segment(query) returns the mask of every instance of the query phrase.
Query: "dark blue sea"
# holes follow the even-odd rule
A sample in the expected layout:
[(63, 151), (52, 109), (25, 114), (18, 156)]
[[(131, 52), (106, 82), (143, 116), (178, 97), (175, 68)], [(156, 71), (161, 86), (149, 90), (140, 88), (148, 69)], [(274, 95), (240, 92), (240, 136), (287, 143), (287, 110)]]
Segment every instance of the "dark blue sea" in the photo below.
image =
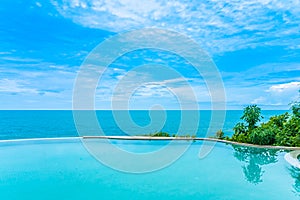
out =
[[(38, 138), (67, 137), (79, 136), (74, 121), (72, 111), (68, 110), (44, 110), (2, 110), (0, 113), (0, 140), (9, 139)], [(96, 111), (98, 121), (105, 135), (143, 135), (159, 131), (164, 131), (172, 134), (176, 134), (182, 119), (181, 111), (170, 110), (166, 112), (165, 122), (162, 128), (158, 130), (147, 126), (152, 121), (148, 111), (139, 110), (129, 111), (132, 123), (127, 123), (129, 127), (125, 127), (127, 131), (124, 131), (124, 127), (119, 128), (119, 124), (116, 120), (112, 111), (104, 111)], [(211, 111), (207, 110), (199, 111), (200, 120), (198, 122), (198, 127), (196, 131), (189, 129), (189, 123), (195, 123), (194, 118), (191, 114), (190, 119), (185, 120), (185, 125), (182, 132), (191, 135), (196, 135), (199, 137), (203, 137), (207, 136), (208, 126), (214, 126), (214, 129), (222, 129), (228, 136), (232, 135), (233, 131), (232, 129), (237, 122), (239, 122), (242, 114), (242, 110), (232, 110), (226, 111), (226, 117), (223, 125), (219, 122), (210, 124), (211, 116)], [(262, 111), (263, 121), (268, 120), (270, 116), (280, 114), (286, 112), (277, 110), (271, 111)], [(135, 126), (131, 126), (133, 122), (138, 126), (142, 127), (137, 134)], [(121, 116), (128, 111), (114, 111)], [(159, 117), (160, 112), (154, 113), (151, 118)], [(84, 126), (88, 129), (90, 128), (88, 123)], [(91, 135), (94, 135), (93, 130), (89, 130)]]

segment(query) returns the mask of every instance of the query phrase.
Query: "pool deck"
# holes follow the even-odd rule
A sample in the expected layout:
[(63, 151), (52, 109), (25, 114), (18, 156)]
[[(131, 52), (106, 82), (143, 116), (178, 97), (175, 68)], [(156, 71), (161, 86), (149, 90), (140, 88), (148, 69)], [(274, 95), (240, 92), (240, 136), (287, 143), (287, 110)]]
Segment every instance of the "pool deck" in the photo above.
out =
[(286, 154), (285, 153), (285, 157), (284, 155), (285, 160), (293, 166), (300, 169), (300, 162), (298, 158), (300, 155), (300, 150), (294, 150), (296, 151), (292, 151)]
[(300, 150), (300, 147), (291, 147), (281, 146), (261, 145), (257, 145), (245, 143), (241, 143), (232, 141), (214, 138), (210, 138), (190, 137), (161, 137), (143, 136), (82, 136), (83, 139), (106, 139), (125, 140), (173, 140), (192, 141), (203, 141), (218, 142), (235, 145), (251, 147), (260, 148), (278, 149), (287, 150)]

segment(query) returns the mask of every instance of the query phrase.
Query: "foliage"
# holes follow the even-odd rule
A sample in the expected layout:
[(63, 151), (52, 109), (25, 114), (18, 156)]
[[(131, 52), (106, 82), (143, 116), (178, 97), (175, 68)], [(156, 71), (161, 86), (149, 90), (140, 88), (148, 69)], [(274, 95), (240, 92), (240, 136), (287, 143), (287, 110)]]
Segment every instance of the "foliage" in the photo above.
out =
[(297, 116), (295, 117), (300, 117), (300, 102), (295, 102), (292, 106), (291, 108), (293, 113), (293, 115)]
[(287, 113), (283, 113), (285, 114), (274, 116), (273, 115), (267, 123), (263, 123), (258, 127), (254, 129), (253, 130), (250, 134), (249, 136), (250, 142), (254, 144), (265, 145), (271, 145), (276, 144), (276, 135), (278, 135), (282, 133), (284, 128), (284, 126), (287, 121), (289, 117), (289, 114)]
[(266, 128), (261, 127), (254, 129), (249, 136), (249, 139), (251, 143), (261, 145), (270, 145), (274, 144), (275, 140), (275, 134), (274, 130), (270, 127), (266, 126), (268, 127), (264, 127)]
[(192, 138), (196, 138), (196, 135), (185, 134), (185, 135), (169, 134), (170, 133), (159, 131), (161, 132), (157, 132), (149, 134), (144, 135), (144, 136), (157, 137), (177, 137)]
[(280, 115), (272, 116), (268, 122), (267, 121), (266, 126), (274, 126), (272, 127), (279, 129), (277, 130), (282, 130), (289, 117), (289, 115), (286, 111), (286, 113)]
[[(300, 104), (299, 100), (298, 101), (292, 102), (291, 105), (292, 105), (291, 108), (292, 111), (294, 116), (298, 117), (299, 119), (300, 115)], [(300, 100), (300, 89), (299, 91), (299, 98)]]
[(219, 139), (224, 139), (224, 132), (221, 130), (219, 130), (216, 132), (216, 136), (215, 137)]
[(169, 133), (160, 131), (160, 132), (155, 133), (151, 134), (151, 136), (156, 137), (170, 137), (170, 134)]
[(248, 131), (250, 132), (257, 126), (255, 126), (257, 122), (259, 122), (262, 117), (261, 114), (261, 108), (260, 108), (256, 105), (249, 105), (251, 106), (247, 106), (244, 110), (243, 115), (241, 118), (243, 120), (247, 122)]
[(250, 143), (249, 138), (245, 133), (241, 133), (239, 134), (234, 134), (230, 140), (242, 143)]
[(244, 110), (241, 119), (245, 121), (245, 124), (244, 122), (240, 122), (236, 124), (236, 126), (232, 129), (234, 130), (234, 134), (231, 139), (231, 140), (244, 143), (252, 143), (250, 136), (250, 135), (256, 127), (257, 121), (258, 123), (261, 119), (262, 118), (261, 113), (261, 108), (260, 108), (256, 105), (248, 105)]
[(237, 123), (235, 127), (233, 129), (236, 135), (245, 134), (246, 134), (247, 130), (246, 127), (244, 123), (238, 122), (240, 123)]
[(294, 115), (299, 118), (300, 116), (300, 103), (298, 102), (294, 104), (293, 103), (292, 110)]
[(251, 105), (246, 107), (241, 118), (244, 122), (238, 122), (233, 129), (234, 133), (230, 140), (239, 142), (256, 144), (261, 145), (268, 145), (291, 146), (300, 146), (300, 102), (298, 100), (292, 104), (291, 108), (292, 112), (274, 116), (271, 117), (267, 123), (261, 123), (258, 127), (256, 124), (260, 121), (261, 117), (261, 109), (256, 105)]
[(300, 118), (296, 116), (293, 114), (290, 118), (285, 124), (281, 132), (277, 132), (279, 133), (276, 135), (276, 143), (277, 145), (288, 146), (300, 146)]

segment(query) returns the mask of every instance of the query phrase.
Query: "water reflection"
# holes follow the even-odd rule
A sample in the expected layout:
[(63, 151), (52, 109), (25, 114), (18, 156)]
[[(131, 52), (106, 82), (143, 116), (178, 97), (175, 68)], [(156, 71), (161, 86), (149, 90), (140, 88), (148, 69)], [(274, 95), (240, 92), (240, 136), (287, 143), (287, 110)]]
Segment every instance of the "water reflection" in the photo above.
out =
[(290, 173), (292, 177), (295, 181), (294, 185), (293, 183), (293, 187), (295, 191), (295, 192), (300, 193), (300, 169), (292, 166), (288, 168)]
[(249, 182), (255, 184), (261, 183), (263, 180), (262, 178), (264, 171), (262, 168), (263, 165), (266, 165), (278, 162), (277, 157), (279, 150), (273, 149), (264, 149), (248, 147), (240, 146), (236, 145), (232, 145), (234, 150), (234, 157), (236, 158), (243, 163), (243, 164), (242, 168), (245, 176), (245, 179)]

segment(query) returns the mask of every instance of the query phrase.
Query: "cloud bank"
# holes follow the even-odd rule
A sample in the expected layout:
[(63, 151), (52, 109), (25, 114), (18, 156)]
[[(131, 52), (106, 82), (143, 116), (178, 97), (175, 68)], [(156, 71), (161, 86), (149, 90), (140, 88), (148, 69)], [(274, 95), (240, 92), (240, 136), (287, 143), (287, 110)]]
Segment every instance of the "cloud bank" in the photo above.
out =
[(171, 29), (188, 35), (195, 39), (208, 51), (212, 53), (217, 53), (231, 51), (246, 48), (252, 48), (261, 45), (266, 45), (273, 46), (277, 45), (284, 46), (291, 49), (299, 49), (300, 38), (296, 37), (291, 41), (289, 37), (299, 35), (300, 13), (300, 2), (297, 0), (253, 0), (243, 1), (221, 0), (190, 1), (162, 0), (141, 0), (137, 1), (125, 0), (61, 0), (51, 2), (61, 15), (72, 20), (77, 23), (87, 27), (102, 29), (116, 32), (120, 32), (145, 27), (155, 27)]

